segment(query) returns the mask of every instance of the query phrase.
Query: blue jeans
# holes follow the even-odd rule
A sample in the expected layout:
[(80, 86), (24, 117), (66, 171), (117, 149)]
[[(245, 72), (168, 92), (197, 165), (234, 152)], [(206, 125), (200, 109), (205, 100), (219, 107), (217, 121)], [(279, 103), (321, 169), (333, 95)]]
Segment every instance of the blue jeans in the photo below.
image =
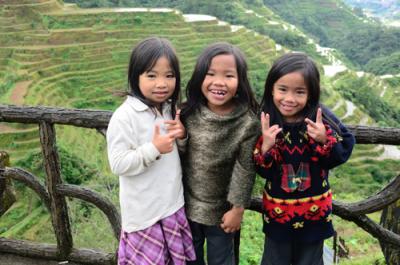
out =
[(190, 265), (205, 265), (204, 256), (204, 244), (206, 239), (207, 245), (207, 265), (234, 265), (234, 237), (235, 233), (226, 233), (218, 226), (211, 226), (200, 224), (196, 222), (189, 220), (190, 225), (192, 233), (194, 246), (197, 258), (196, 261), (188, 261), (187, 264)]
[(278, 242), (266, 237), (264, 245), (264, 251), (261, 263), (261, 265), (323, 265), (323, 240), (313, 243), (306, 243), (294, 241), (290, 242)]

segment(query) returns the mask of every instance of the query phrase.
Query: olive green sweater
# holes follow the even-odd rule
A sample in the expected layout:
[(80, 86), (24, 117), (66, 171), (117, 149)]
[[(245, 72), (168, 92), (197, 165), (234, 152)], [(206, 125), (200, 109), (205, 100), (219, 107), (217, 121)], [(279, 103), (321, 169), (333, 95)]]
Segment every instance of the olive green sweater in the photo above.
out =
[(221, 218), (233, 205), (247, 207), (250, 201), (252, 189), (255, 178), (255, 171), (252, 155), (256, 141), (261, 132), (259, 122), (256, 116), (243, 105), (238, 105), (232, 113), (222, 116), (214, 113), (204, 106), (192, 114), (183, 122), (188, 134), (188, 140), (178, 142), (181, 153), (186, 211), (188, 218), (196, 222), (207, 225), (216, 225), (221, 223)]

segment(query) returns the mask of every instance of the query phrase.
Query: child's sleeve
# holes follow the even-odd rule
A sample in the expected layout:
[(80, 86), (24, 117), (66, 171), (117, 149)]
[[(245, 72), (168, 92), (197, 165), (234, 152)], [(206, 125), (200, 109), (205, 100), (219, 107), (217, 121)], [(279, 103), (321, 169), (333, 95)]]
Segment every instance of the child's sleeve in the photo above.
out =
[(227, 199), (231, 204), (235, 206), (246, 207), (250, 204), (252, 189), (254, 184), (255, 178), (255, 170), (253, 156), (253, 152), (255, 144), (260, 133), (259, 123), (255, 120), (252, 124), (245, 129), (245, 136), (240, 144), (239, 151), (237, 158), (234, 165)]
[(187, 148), (187, 144), (189, 137), (189, 135), (187, 131), (186, 133), (186, 137), (183, 139), (177, 139), (176, 141), (179, 153), (181, 154), (185, 154)]
[(261, 149), (263, 142), (263, 136), (261, 135), (258, 140), (255, 147), (253, 154), (254, 160), (257, 168), (260, 167), (265, 168), (267, 169), (271, 167), (274, 161), (278, 162), (282, 161), (281, 156), (276, 143), (270, 150), (269, 150), (263, 154)]
[(328, 110), (324, 108), (324, 113), (327, 113), (330, 118), (337, 124), (341, 131), (342, 132), (337, 132), (330, 126), (326, 124), (327, 142), (323, 145), (319, 144), (312, 139), (310, 139), (310, 144), (315, 156), (311, 159), (317, 160), (324, 169), (330, 169), (340, 165), (346, 162), (349, 158), (352, 152), (355, 142), (355, 138), (347, 128)]
[(121, 176), (125, 175), (130, 176), (136, 175), (141, 173), (155, 161), (160, 154), (158, 150), (151, 141), (145, 144), (139, 145), (130, 121), (122, 118), (113, 116), (109, 124), (107, 131), (107, 141), (108, 157), (111, 170), (114, 174)]

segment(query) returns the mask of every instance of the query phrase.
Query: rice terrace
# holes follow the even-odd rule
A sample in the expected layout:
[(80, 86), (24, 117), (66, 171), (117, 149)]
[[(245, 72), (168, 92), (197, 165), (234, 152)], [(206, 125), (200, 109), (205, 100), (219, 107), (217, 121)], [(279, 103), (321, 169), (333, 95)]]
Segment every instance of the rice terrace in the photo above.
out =
[[(335, 248), (335, 254), (339, 255), (339, 264), (400, 264), (399, 210), (400, 204), (400, 106), (398, 102), (400, 91), (400, 75), (396, 74), (382, 74), (362, 71), (342, 53), (332, 48), (323, 47), (310, 35), (292, 21), (288, 22), (264, 1), (237, 0), (233, 1), (239, 26), (212, 14), (187, 14), (177, 7), (147, 4), (132, 6), (85, 8), (60, 0), (0, 0), (0, 254), (0, 264), (63, 264), (58, 262), (67, 261), (71, 264), (116, 264), (115, 257), (121, 227), (118, 206), (118, 178), (111, 173), (106, 154), (105, 132), (112, 113), (124, 99), (116, 95), (127, 88), (126, 74), (131, 49), (141, 40), (150, 36), (165, 37), (172, 42), (179, 57), (183, 90), (191, 74), (197, 57), (206, 45), (218, 41), (225, 41), (236, 45), (245, 53), (249, 68), (249, 79), (259, 101), (262, 96), (266, 74), (273, 61), (285, 52), (296, 50), (307, 52), (316, 60), (322, 74), (322, 100), (354, 133), (357, 143), (349, 161), (331, 172), (330, 181), (334, 194), (334, 225), (337, 232), (337, 240), (327, 240), (327, 249)], [(239, 250), (238, 264), (259, 264), (264, 238), (261, 232), (261, 195), (264, 181), (257, 177), (251, 208), (246, 212), (237, 246)], [(317, 0), (313, 5), (345, 10), (352, 12), (341, 0)], [(295, 50), (291, 43), (292, 38), (302, 44)], [(355, 14), (350, 16), (360, 21)]]

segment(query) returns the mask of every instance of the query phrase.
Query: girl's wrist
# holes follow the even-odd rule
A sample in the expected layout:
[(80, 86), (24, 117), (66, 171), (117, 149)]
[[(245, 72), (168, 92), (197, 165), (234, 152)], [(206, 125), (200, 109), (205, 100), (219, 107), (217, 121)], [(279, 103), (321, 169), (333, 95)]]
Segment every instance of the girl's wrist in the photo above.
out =
[(237, 213), (243, 214), (245, 209), (243, 208), (245, 207), (239, 206), (233, 206), (231, 210), (235, 211)]
[(317, 140), (318, 143), (322, 145), (325, 145), (327, 142), (327, 137), (325, 133), (324, 135), (320, 137), (321, 138)]
[(261, 151), (263, 155), (270, 150), (273, 146), (274, 145), (270, 144), (264, 142), (261, 147)]

